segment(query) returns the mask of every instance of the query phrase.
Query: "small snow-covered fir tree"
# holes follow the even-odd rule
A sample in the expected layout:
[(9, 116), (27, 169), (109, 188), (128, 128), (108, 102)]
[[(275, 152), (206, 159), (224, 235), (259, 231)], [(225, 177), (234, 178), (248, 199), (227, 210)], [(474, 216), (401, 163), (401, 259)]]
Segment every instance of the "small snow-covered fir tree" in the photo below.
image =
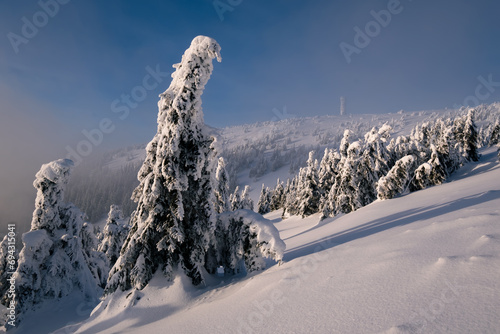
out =
[(220, 47), (216, 41), (208, 37), (198, 36), (193, 41), (182, 57), (181, 63), (174, 65), (175, 70), (170, 87), (160, 95), (157, 134), (147, 146), (147, 155), (138, 175), (140, 183), (133, 193), (133, 198), (138, 204), (137, 209), (131, 217), (131, 229), (122, 249), (121, 254), (111, 271), (105, 293), (111, 293), (117, 289), (126, 290), (134, 287), (138, 289), (143, 289), (158, 270), (168, 279), (173, 277), (174, 268), (179, 265), (195, 286), (202, 283), (205, 258), (215, 228), (216, 216), (213, 204), (212, 174), (217, 161), (211, 139), (204, 124), (201, 103), (201, 96), (213, 70), (212, 59), (217, 58), (220, 62)]
[(246, 185), (241, 195), (241, 203), (239, 209), (254, 210), (254, 203), (252, 199), (250, 197), (250, 186), (248, 185)]
[(230, 203), (230, 207), (231, 211), (234, 211), (242, 208), (241, 198), (239, 188), (237, 185), (233, 193), (231, 194), (229, 199)]
[(297, 190), (297, 183), (298, 177), (293, 178), (288, 180), (284, 191), (285, 197), (283, 208), (282, 218), (285, 218), (291, 215), (295, 215), (298, 211)]
[(455, 137), (460, 145), (462, 152), (462, 154), (466, 161), (479, 161), (478, 146), (478, 132), (477, 127), (474, 120), (474, 109), (469, 109), (466, 116), (456, 118), (454, 124)]
[(347, 129), (347, 130), (344, 131), (343, 137), (340, 144), (339, 151), (341, 157), (347, 157), (347, 152), (350, 145), (350, 139), (353, 135), (352, 131), (351, 131)]
[(83, 249), (84, 256), (91, 272), (94, 277), (97, 280), (99, 287), (104, 289), (106, 284), (109, 272), (110, 266), (109, 262), (105, 254), (98, 249), (99, 245), (99, 241), (95, 232), (94, 226), (89, 223), (85, 222), (82, 226), (81, 234), (81, 238)]
[(474, 109), (470, 109), (468, 112), (465, 123), (464, 132), (464, 140), (465, 146), (466, 158), (471, 161), (478, 161), (480, 157), (478, 150), (479, 139), (478, 134), (478, 130), (474, 120), (475, 114)]
[(260, 214), (265, 214), (270, 212), (271, 211), (270, 207), (271, 197), (271, 193), (270, 189), (263, 184), (262, 187), (257, 206), (258, 210), (257, 212)]
[(314, 151), (310, 151), (306, 167), (300, 169), (299, 174), (297, 188), (298, 214), (302, 216), (303, 218), (318, 212), (320, 198), (321, 192), (320, 192), (317, 168), (317, 161), (314, 160)]
[(19, 311), (21, 315), (25, 310), (43, 302), (44, 300), (63, 297), (73, 292), (78, 292), (88, 298), (97, 298), (100, 292), (99, 287), (106, 279), (107, 269), (102, 262), (102, 257), (95, 252), (93, 229), (85, 226), (83, 219), (83, 213), (71, 204), (65, 203), (63, 199), (64, 191), (73, 164), (72, 160), (62, 159), (43, 165), (37, 174), (33, 184), (37, 190), (37, 196), (31, 226), (31, 230), (22, 236), (23, 247), (19, 255), (18, 267), (15, 275), (17, 284)]
[(408, 189), (409, 185), (412, 180), (416, 166), (417, 158), (412, 155), (408, 155), (396, 161), (396, 162), (387, 175), (379, 179), (377, 183), (377, 195), (379, 199), (390, 199), (400, 194), (404, 194)]
[(450, 119), (445, 122), (439, 119), (434, 123), (439, 130), (435, 130), (435, 141), (434, 139), (435, 152), (431, 148), (431, 152), (436, 154), (447, 176), (450, 175), (459, 168), (465, 161), (460, 151), (460, 147), (455, 137), (454, 127)]
[(431, 144), (431, 159), (427, 162), (419, 166), (415, 171), (414, 176), (409, 186), (409, 191), (414, 191), (427, 188), (428, 187), (441, 184), (445, 181), (446, 177), (446, 171), (442, 163), (439, 158), (439, 155), (435, 146)]
[(321, 191), (321, 196), (323, 197), (327, 195), (335, 182), (336, 177), (338, 173), (338, 165), (341, 159), (339, 153), (335, 150), (326, 148), (322, 159), (320, 163), (318, 174), (318, 185)]
[(349, 145), (346, 155), (342, 158), (340, 171), (333, 187), (336, 194), (331, 194), (330, 198), (336, 202), (330, 205), (336, 211), (333, 213), (349, 213), (361, 207), (363, 205), (359, 202), (358, 193), (359, 176), (357, 173), (361, 148), (360, 142), (356, 141)]
[(493, 146), (497, 145), (500, 141), (500, 121), (497, 119), (493, 127), (489, 140), (489, 146)]
[(120, 255), (120, 251), (124, 242), (128, 235), (130, 227), (127, 220), (124, 219), (122, 211), (117, 205), (111, 205), (106, 223), (102, 233), (102, 240), (99, 246), (98, 250), (106, 255), (109, 262), (109, 266), (112, 267)]
[(336, 204), (336, 196), (337, 194), (335, 186), (332, 186), (330, 190), (322, 199), (320, 205), (320, 220), (322, 220), (329, 217), (333, 217), (337, 211)]
[(284, 203), (285, 199), (285, 192), (283, 184), (283, 183), (278, 177), (276, 186), (272, 193), (270, 205), (270, 210), (273, 211), (283, 208)]
[(224, 159), (219, 156), (217, 168), (215, 174), (215, 185), (213, 186), (214, 190), (215, 200), (214, 206), (217, 213), (225, 212), (230, 210), (229, 195), (229, 179), (226, 170), (226, 165)]
[(376, 186), (376, 182), (389, 171), (389, 168), (392, 164), (392, 157), (386, 147), (386, 142), (390, 135), (391, 127), (386, 124), (378, 130), (374, 128), (365, 135), (364, 143), (357, 167), (355, 184), (357, 185), (356, 202), (363, 206), (367, 205), (374, 201), (377, 197)]

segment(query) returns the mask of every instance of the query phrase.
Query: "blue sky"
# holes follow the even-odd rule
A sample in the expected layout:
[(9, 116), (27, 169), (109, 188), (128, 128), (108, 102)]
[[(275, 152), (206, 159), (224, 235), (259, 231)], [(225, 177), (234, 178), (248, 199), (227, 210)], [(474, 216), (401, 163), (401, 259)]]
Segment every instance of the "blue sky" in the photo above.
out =
[[(154, 89), (122, 120), (111, 109), (112, 102), (142, 84), (148, 67), (171, 73), (173, 64), (179, 62), (184, 51), (196, 35), (205, 35), (215, 38), (222, 47), (222, 63), (217, 64), (202, 98), (206, 123), (216, 127), (272, 120), (275, 116), (273, 109), (282, 110), (285, 105), (289, 114), (307, 116), (339, 113), (339, 96), (345, 96), (348, 113), (375, 113), (444, 108), (462, 104), (467, 97), (475, 95), (479, 76), (500, 83), (500, 4), (495, 1), (453, 1), (395, 0), (373, 1), (219, 0), (232, 8), (219, 16), (212, 0), (170, 1), (107, 1), (59, 0), (57, 13), (52, 17), (45, 15), (39, 2), (4, 0), (0, 4), (0, 40), (1, 158), (0, 185), (5, 189), (15, 185), (18, 179), (29, 184), (41, 164), (66, 155), (66, 146), (74, 147), (84, 138), (82, 132), (98, 128), (100, 121), (106, 118), (113, 122), (114, 130), (105, 136), (98, 148), (113, 148), (148, 142), (156, 132), (157, 96), (169, 86), (169, 76)], [(365, 31), (366, 25), (375, 20), (372, 13), (397, 7), (386, 27), (380, 25), (367, 45), (352, 55), (349, 64), (339, 46), (343, 42), (354, 46), (355, 26)], [(38, 32), (13, 48), (12, 33), (22, 37), (26, 20), (32, 24), (38, 19)], [(500, 87), (496, 87), (481, 102), (500, 101)], [(54, 0), (42, 0), (51, 10)]]

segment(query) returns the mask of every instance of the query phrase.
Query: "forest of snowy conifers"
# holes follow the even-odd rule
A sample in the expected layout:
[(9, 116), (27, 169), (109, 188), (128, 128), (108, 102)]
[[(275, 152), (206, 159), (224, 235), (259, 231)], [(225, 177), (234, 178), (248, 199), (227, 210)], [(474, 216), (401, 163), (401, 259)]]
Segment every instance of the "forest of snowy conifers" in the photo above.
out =
[[(327, 133), (313, 135), (319, 140), (315, 145), (293, 147), (293, 141), (275, 132), (259, 141), (220, 148), (211, 131), (203, 122), (201, 96), (213, 70), (212, 59), (221, 60), (219, 44), (210, 37), (197, 36), (173, 72), (171, 86), (160, 95), (157, 134), (146, 147), (133, 192), (126, 191), (133, 183), (126, 175), (134, 172), (134, 164), (128, 164), (107, 186), (113, 185), (114, 194), (88, 189), (64, 197), (74, 162), (65, 158), (42, 165), (33, 184), (37, 193), (30, 231), (22, 236), (23, 245), (15, 271), (17, 320), (22, 322), (24, 314), (39, 307), (47, 301), (77, 293), (88, 299), (108, 298), (118, 291), (143, 290), (157, 273), (161, 273), (167, 286), (179, 271), (188, 277), (193, 285), (200, 285), (222, 268), (226, 274), (257, 271), (266, 267), (265, 257), (280, 263), (286, 248), (275, 226), (260, 215), (280, 209), (283, 218), (295, 215), (304, 217), (321, 212), (321, 219), (354, 211), (378, 199), (383, 200), (443, 183), (449, 176), (466, 163), (479, 160), (478, 148), (485, 145), (498, 145), (500, 133), (500, 106), (496, 104), (463, 109), (418, 125), (407, 135), (392, 136), (395, 124), (386, 123), (368, 129), (364, 123), (345, 128), (341, 136), (333, 136), (330, 142)], [(238, 175), (247, 168), (249, 178), (256, 179), (286, 166), (294, 176), (284, 180), (277, 179), (272, 187), (263, 185), (258, 202), (254, 205), (248, 184), (239, 188)], [(7, 256), (7, 238), (1, 242), (0, 291), (5, 312), (9, 312)], [(86, 207), (92, 208), (94, 221), (101, 214), (103, 201), (109, 209), (107, 221), (102, 231), (87, 221)], [(125, 214), (119, 206), (131, 195), (135, 205), (127, 204)], [(93, 196), (100, 206), (93, 202), (77, 207)], [(67, 197), (76, 199), (77, 206), (68, 201)]]

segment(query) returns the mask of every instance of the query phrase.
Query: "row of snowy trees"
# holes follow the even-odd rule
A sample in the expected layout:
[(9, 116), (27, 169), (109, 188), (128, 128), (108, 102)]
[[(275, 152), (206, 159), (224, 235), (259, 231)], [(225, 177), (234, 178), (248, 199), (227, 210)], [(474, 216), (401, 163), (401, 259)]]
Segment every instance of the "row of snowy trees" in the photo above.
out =
[(146, 149), (147, 155), (138, 175), (139, 185), (132, 194), (137, 206), (128, 225), (118, 207), (112, 205), (104, 231), (97, 237), (92, 225), (84, 222), (84, 214), (73, 205), (65, 202), (63, 195), (73, 163), (69, 160), (57, 160), (43, 166), (36, 176), (37, 199), (30, 232), (23, 235), (23, 246), (15, 274), (18, 294), (18, 306), (16, 310), (20, 315), (47, 299), (61, 298), (75, 291), (85, 297), (94, 299), (104, 292), (107, 296), (116, 290), (143, 289), (155, 274), (171, 279), (179, 270), (190, 278), (195, 286), (205, 281), (204, 273), (215, 273), (220, 265), (229, 273), (258, 270), (264, 267), (264, 256), (281, 262), (285, 247), (274, 225), (250, 210), (254, 208), (246, 186), (241, 194), (237, 191), (230, 196), (224, 160), (218, 158), (214, 146), (214, 139), (204, 125), (201, 107), (201, 95), (213, 69), (212, 58), (220, 59), (220, 46), (211, 38), (198, 36), (192, 42), (172, 76), (173, 80), (169, 88), (160, 96), (157, 133)]
[[(311, 151), (306, 167), (300, 169), (298, 175), (287, 181), (286, 185), (279, 181), (273, 190), (263, 186), (258, 204), (258, 212), (263, 214), (276, 209), (283, 209), (283, 216), (294, 215), (308, 216), (320, 211), (322, 219), (342, 213), (348, 213), (366, 205), (377, 199), (389, 199), (404, 193), (426, 188), (430, 186), (440, 184), (463, 164), (469, 161), (476, 161), (480, 158), (477, 152), (479, 143), (478, 130), (473, 118), (476, 112), (484, 112), (485, 105), (469, 110), (462, 115), (453, 119), (439, 119), (432, 124), (426, 123), (416, 127), (410, 135), (390, 139), (391, 127), (386, 124), (378, 129), (374, 128), (366, 134), (362, 140), (352, 140), (353, 136), (352, 131), (346, 130), (342, 139), (338, 150), (326, 148), (320, 163), (314, 157)], [(500, 127), (498, 122), (488, 130), (491, 146), (498, 142)]]

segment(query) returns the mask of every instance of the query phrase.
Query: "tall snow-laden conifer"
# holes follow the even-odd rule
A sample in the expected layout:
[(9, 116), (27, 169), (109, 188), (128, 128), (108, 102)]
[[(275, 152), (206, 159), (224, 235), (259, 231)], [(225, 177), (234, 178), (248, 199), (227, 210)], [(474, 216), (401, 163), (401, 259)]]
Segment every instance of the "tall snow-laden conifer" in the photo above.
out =
[(161, 271), (167, 278), (171, 278), (175, 267), (179, 265), (195, 286), (204, 281), (203, 268), (205, 257), (215, 226), (215, 214), (211, 176), (216, 160), (211, 138), (204, 124), (201, 103), (201, 96), (213, 70), (212, 59), (217, 58), (220, 62), (220, 47), (216, 41), (208, 37), (198, 36), (193, 41), (182, 57), (181, 63), (174, 65), (175, 70), (170, 87), (160, 95), (157, 134), (147, 146), (147, 155), (138, 175), (140, 183), (133, 193), (133, 199), (139, 204), (131, 219), (131, 230), (125, 242), (120, 256), (111, 271), (106, 289), (107, 294), (117, 289), (144, 288), (157, 271)]
[(33, 184), (37, 190), (37, 196), (31, 226), (31, 230), (23, 235), (22, 239), (24, 246), (19, 255), (18, 267), (15, 274), (17, 285), (19, 307), (18, 312), (23, 313), (23, 311), (43, 302), (44, 300), (63, 297), (73, 292), (79, 292), (87, 298), (97, 298), (99, 294), (98, 286), (104, 284), (107, 271), (102, 262), (103, 258), (95, 250), (93, 231), (90, 226), (86, 226), (83, 220), (83, 213), (71, 204), (65, 203), (63, 199), (64, 192), (73, 163), (70, 159), (60, 159), (44, 165), (37, 174)]

